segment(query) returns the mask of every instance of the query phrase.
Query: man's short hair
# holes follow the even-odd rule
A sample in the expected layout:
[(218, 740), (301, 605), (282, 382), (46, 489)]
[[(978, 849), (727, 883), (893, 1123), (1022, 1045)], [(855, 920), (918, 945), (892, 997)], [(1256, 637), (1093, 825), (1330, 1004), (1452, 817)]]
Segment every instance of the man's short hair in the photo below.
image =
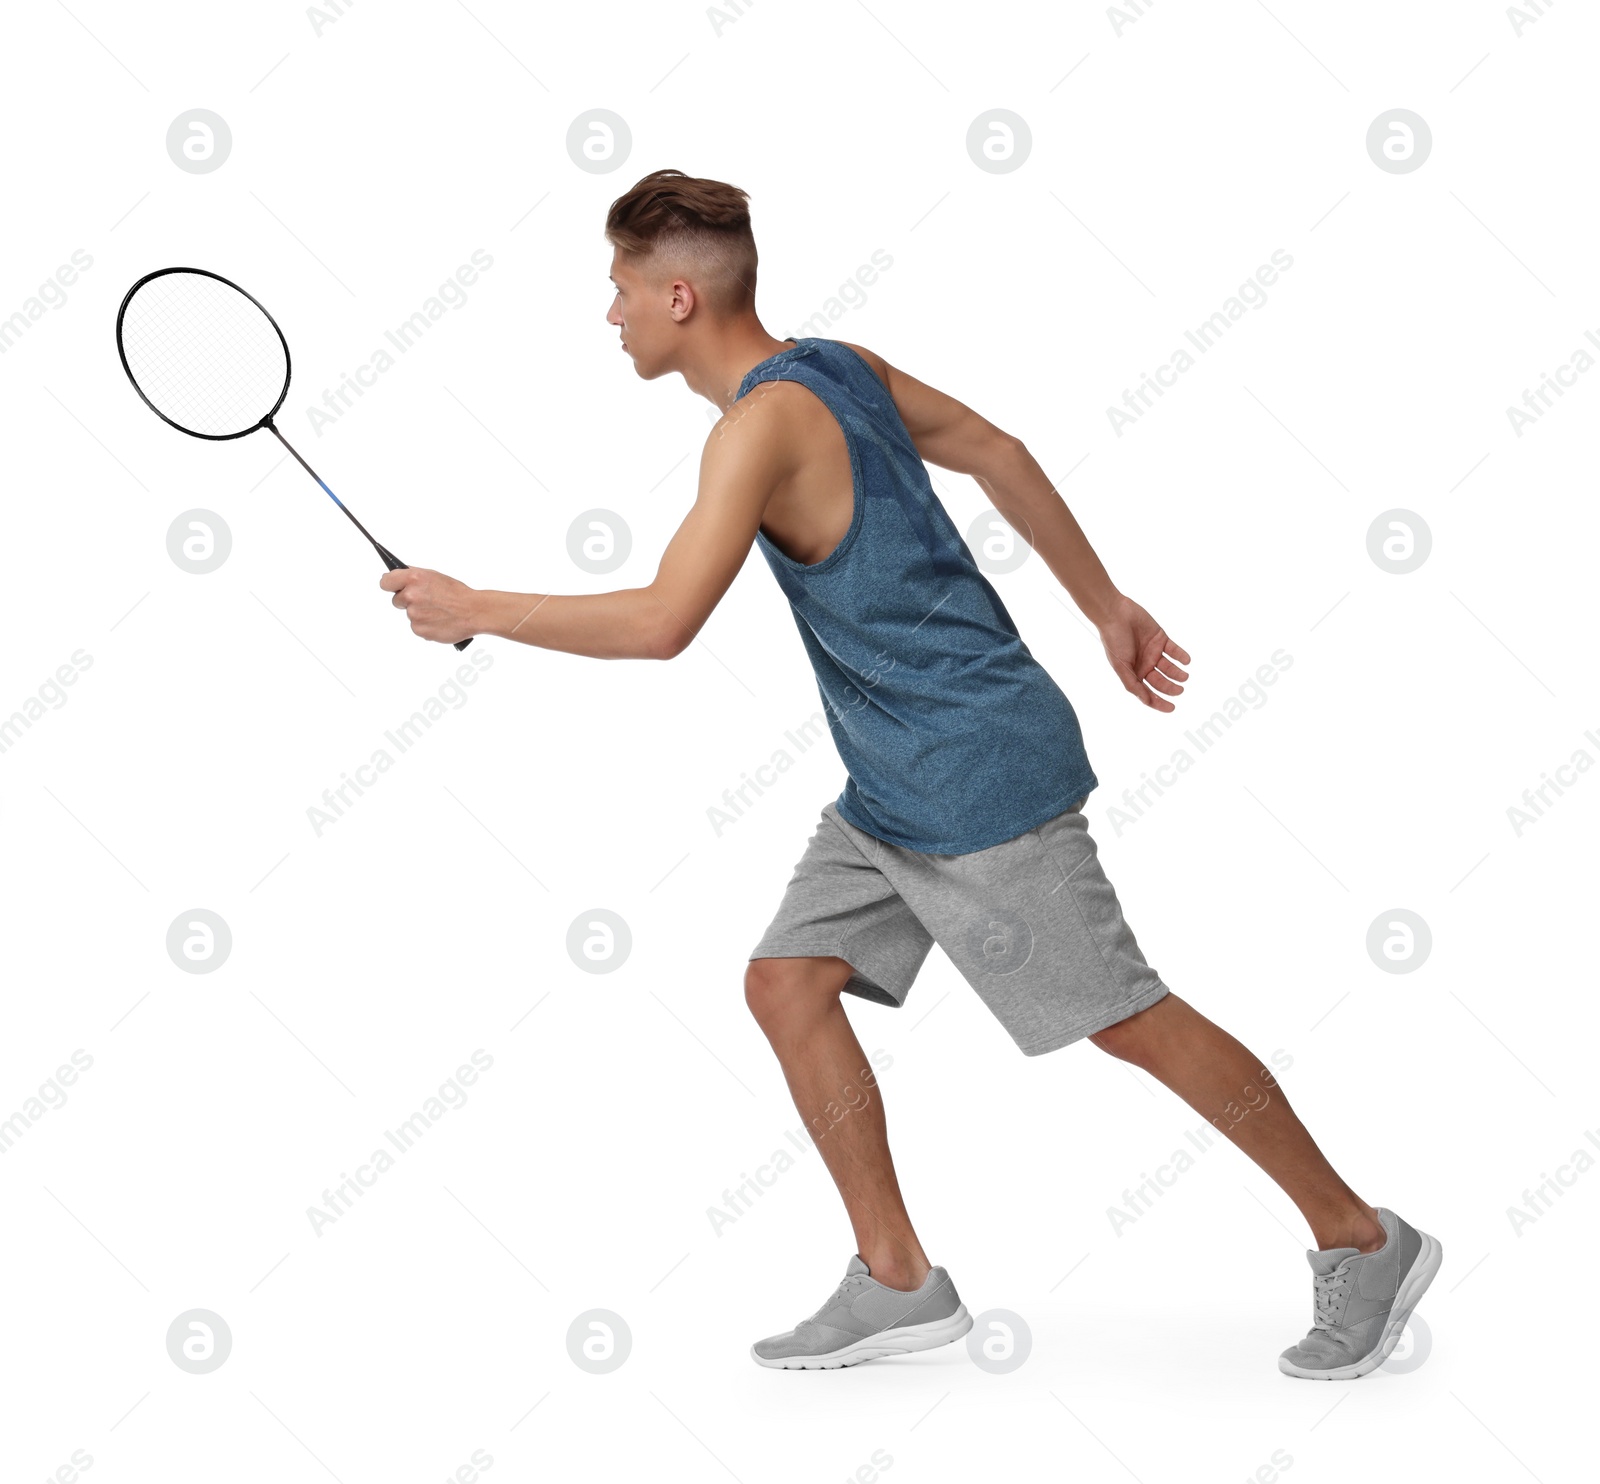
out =
[(655, 259), (664, 270), (682, 269), (719, 315), (727, 316), (753, 309), (758, 263), (746, 192), (725, 182), (689, 177), (679, 170), (663, 169), (645, 176), (610, 206), (606, 222), (605, 239), (631, 259)]

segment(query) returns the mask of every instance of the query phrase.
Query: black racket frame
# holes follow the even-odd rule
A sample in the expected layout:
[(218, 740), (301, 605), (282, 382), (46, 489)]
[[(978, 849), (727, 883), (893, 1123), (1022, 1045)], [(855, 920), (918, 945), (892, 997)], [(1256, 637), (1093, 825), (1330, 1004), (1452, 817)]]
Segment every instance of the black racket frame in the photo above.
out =
[[(252, 295), (235, 282), (210, 270), (180, 266), (160, 269), (145, 275), (134, 283), (122, 300), (116, 318), (115, 335), (119, 359), (126, 376), (141, 400), (163, 421), (186, 435), (209, 441), (232, 441), (264, 428), (271, 432), (364, 536), (391, 571), (405, 569), (409, 566), (379, 543), (281, 433), (273, 420), (286, 399), (292, 375), (292, 361), (286, 338), (273, 315)], [(168, 416), (144, 393), (129, 365), (123, 341), (123, 325), (127, 308), (137, 292), (153, 280), (176, 273), (190, 274), (213, 279), (240, 294), (255, 306), (271, 326), (283, 349), (285, 364), (284, 384), (276, 402), (259, 421), (240, 431), (226, 434), (206, 434), (187, 427)], [(457, 650), (463, 650), (472, 642), (470, 637), (454, 644)]]

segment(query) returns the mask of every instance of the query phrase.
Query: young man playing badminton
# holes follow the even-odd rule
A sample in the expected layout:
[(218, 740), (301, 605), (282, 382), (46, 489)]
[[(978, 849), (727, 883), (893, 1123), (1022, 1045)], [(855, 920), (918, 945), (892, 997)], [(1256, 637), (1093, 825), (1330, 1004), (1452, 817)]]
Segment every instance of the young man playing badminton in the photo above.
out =
[[(705, 442), (697, 497), (648, 586), (595, 595), (485, 593), (423, 568), (392, 571), (380, 580), (421, 638), (451, 643), (481, 633), (590, 657), (671, 659), (689, 646), (757, 544), (791, 605), (849, 781), (823, 815), (749, 964), (745, 991), (807, 1126), (871, 1071), (840, 999), (844, 992), (898, 1008), (936, 941), (1027, 1056), (1085, 1039), (1152, 1074), (1209, 1121), (1248, 1100), (1252, 1116), (1228, 1118), (1227, 1136), (1296, 1203), (1313, 1233), (1314, 1328), (1279, 1358), (1287, 1375), (1331, 1379), (1364, 1375), (1383, 1362), (1441, 1261), (1438, 1241), (1358, 1197), (1326, 1160), (1258, 1058), (1169, 990), (1144, 959), (1099, 862), (1081, 807), (1096, 783), (1070, 702), (1032, 656), (932, 490), (922, 461), (974, 477), (1097, 627), (1114, 674), (1147, 707), (1172, 712), (1191, 658), (1144, 609), (1117, 589), (1043, 471), (1018, 439), (864, 348), (821, 338), (777, 340), (764, 329), (754, 307), (757, 260), (745, 193), (729, 185), (660, 170), (615, 201), (606, 220), (616, 295), (607, 317), (643, 379), (675, 373), (725, 413)], [(879, 1099), (869, 1099), (818, 1143), (853, 1226), (857, 1250), (833, 1296), (792, 1330), (755, 1343), (752, 1356), (769, 1368), (827, 1368), (952, 1342), (973, 1324), (946, 1271), (930, 1264), (900, 1196)]]

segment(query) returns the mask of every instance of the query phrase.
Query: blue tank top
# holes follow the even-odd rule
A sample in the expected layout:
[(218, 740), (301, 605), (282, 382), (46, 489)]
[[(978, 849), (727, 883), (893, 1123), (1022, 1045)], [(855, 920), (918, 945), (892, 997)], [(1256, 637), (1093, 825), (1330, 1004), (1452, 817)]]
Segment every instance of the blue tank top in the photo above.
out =
[(845, 820), (880, 839), (923, 853), (966, 854), (1014, 838), (1069, 808), (1097, 786), (1073, 706), (1032, 654), (931, 487), (926, 469), (886, 387), (863, 358), (838, 341), (807, 337), (755, 366), (743, 377), (735, 402), (763, 381), (795, 381), (808, 388), (829, 408), (843, 432), (853, 476), (854, 510), (847, 532), (832, 553), (810, 566), (791, 559), (758, 531), (756, 539), (788, 602), (814, 670), (830, 730), (849, 777), (835, 807)]

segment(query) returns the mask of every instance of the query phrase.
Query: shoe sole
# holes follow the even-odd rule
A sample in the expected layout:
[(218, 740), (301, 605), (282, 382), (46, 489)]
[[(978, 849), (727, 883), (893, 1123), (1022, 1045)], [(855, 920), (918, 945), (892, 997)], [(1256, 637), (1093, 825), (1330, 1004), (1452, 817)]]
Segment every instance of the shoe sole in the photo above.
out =
[(760, 1356), (752, 1345), (751, 1355), (758, 1365), (768, 1368), (809, 1370), (840, 1368), (883, 1357), (933, 1349), (951, 1343), (965, 1335), (973, 1327), (973, 1320), (965, 1305), (961, 1304), (955, 1313), (941, 1320), (886, 1330), (862, 1339), (835, 1351), (817, 1355), (798, 1355), (768, 1358)]
[(1442, 1262), (1442, 1244), (1428, 1234), (1419, 1232), (1422, 1244), (1417, 1257), (1398, 1289), (1396, 1298), (1378, 1344), (1359, 1360), (1348, 1365), (1322, 1370), (1301, 1368), (1281, 1356), (1278, 1363), (1281, 1373), (1297, 1378), (1329, 1380), (1345, 1380), (1363, 1377), (1381, 1366), (1397, 1345), (1411, 1314), (1436, 1275)]

